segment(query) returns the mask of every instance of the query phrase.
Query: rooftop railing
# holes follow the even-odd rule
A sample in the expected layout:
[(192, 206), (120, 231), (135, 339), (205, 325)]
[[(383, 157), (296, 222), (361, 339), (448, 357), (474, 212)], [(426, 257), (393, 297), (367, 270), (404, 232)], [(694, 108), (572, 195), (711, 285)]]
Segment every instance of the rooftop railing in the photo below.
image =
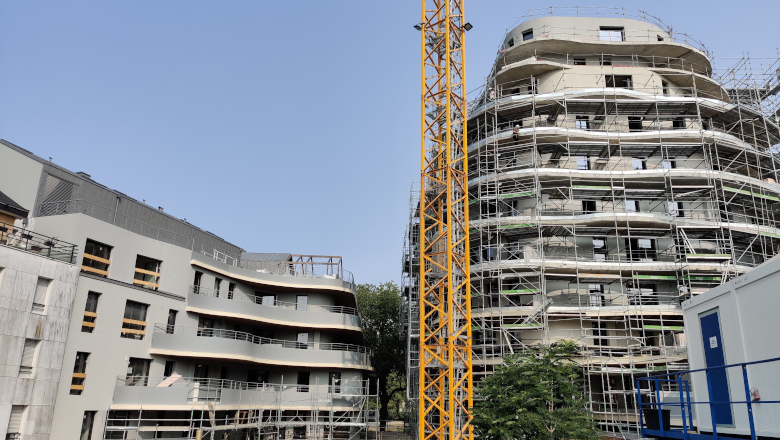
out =
[(45, 236), (26, 229), (2, 222), (0, 222), (0, 245), (3, 245), (57, 260), (73, 264), (75, 263), (77, 254), (77, 246), (54, 237)]
[(217, 290), (200, 286), (190, 285), (190, 293), (195, 294), (224, 299), (248, 302), (262, 306), (301, 311), (338, 313), (341, 314), (358, 315), (357, 308), (329, 305), (315, 305), (309, 304), (302, 309), (298, 304), (290, 302), (278, 301), (275, 297), (269, 296), (262, 296), (240, 292), (237, 293), (224, 290)]
[(295, 349), (303, 349), (333, 351), (345, 351), (371, 355), (371, 350), (366, 347), (354, 344), (340, 343), (301, 342), (268, 338), (258, 336), (248, 333), (239, 331), (220, 329), (177, 326), (162, 324), (155, 324), (155, 333), (162, 333), (203, 337), (212, 337), (244, 341), (256, 344)]
[(270, 393), (285, 392), (308, 392), (318, 394), (339, 394), (343, 396), (357, 396), (366, 395), (369, 389), (369, 380), (340, 380), (335, 384), (314, 384), (308, 385), (256, 382), (248, 382), (224, 379), (185, 377), (175, 374), (170, 376), (129, 376), (123, 375), (117, 376), (116, 386), (123, 387), (187, 388), (189, 392), (189, 400), (192, 401), (193, 397), (200, 401), (215, 400), (219, 402), (220, 390), (264, 391)]
[[(293, 255), (293, 261), (262, 261), (242, 260), (239, 267), (257, 271), (258, 273), (276, 275), (310, 278), (335, 279), (339, 279), (349, 284), (350, 288), (354, 290), (354, 277), (351, 272), (342, 268), (341, 265), (340, 257)], [(332, 262), (327, 259), (338, 259), (338, 261)], [(326, 261), (317, 261), (321, 259)]]

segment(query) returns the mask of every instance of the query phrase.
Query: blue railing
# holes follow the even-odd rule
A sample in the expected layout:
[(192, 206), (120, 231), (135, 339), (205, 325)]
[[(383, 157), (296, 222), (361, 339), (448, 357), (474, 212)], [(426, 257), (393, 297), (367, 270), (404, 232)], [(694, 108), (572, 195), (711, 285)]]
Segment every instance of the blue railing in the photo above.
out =
[[(637, 379), (636, 385), (642, 437), (657, 437), (690, 440), (719, 438), (717, 425), (716, 406), (727, 404), (730, 412), (731, 405), (740, 404), (746, 405), (751, 439), (757, 440), (756, 431), (753, 414), (753, 403), (780, 403), (780, 401), (752, 400), (751, 390), (746, 366), (780, 361), (780, 357), (765, 360), (683, 371)], [(730, 368), (741, 368), (746, 401), (717, 401), (713, 399), (712, 373)], [(707, 380), (708, 396), (708, 401), (692, 401), (690, 393), (690, 380), (682, 380), (682, 376), (704, 371)], [(694, 427), (692, 405), (709, 405), (712, 433), (701, 434), (701, 426)], [(679, 397), (679, 402), (661, 403), (661, 387), (667, 384), (676, 384)], [(664, 417), (664, 410), (668, 416), (674, 407), (679, 407), (681, 412), (682, 429), (672, 429), (669, 417)], [(655, 393), (655, 402), (642, 402), (642, 382), (648, 382), (648, 388)], [(647, 424), (643, 412), (645, 407), (649, 409)]]

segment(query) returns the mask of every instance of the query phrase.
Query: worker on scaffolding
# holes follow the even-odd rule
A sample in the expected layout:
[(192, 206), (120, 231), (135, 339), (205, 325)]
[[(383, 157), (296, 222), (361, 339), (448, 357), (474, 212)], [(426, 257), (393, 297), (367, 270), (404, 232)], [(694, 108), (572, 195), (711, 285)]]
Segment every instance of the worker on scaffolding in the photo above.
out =
[(489, 87), (488, 96), (490, 101), (494, 101), (496, 98), (496, 94), (495, 90), (491, 87), (490, 89)]
[(521, 126), (517, 124), (513, 127), (513, 140), (515, 141), (519, 141), (520, 139), (520, 130)]

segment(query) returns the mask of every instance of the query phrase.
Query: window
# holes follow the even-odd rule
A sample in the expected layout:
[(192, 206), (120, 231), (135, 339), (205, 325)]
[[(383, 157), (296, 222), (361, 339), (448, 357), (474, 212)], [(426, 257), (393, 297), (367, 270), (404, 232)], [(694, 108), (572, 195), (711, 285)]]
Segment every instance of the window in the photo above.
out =
[[(534, 94), (538, 93), (538, 79), (533, 77), (532, 76), (530, 84), (527, 86), (527, 90), (529, 94)], [(521, 126), (522, 128), (522, 124), (520, 124)]]
[(589, 116), (576, 116), (575, 124), (575, 128), (579, 129), (588, 130), (590, 127), (589, 120)]
[(174, 374), (175, 366), (175, 361), (170, 361), (170, 360), (165, 362), (164, 373), (164, 377), (169, 377)]
[(82, 327), (81, 331), (91, 333), (95, 330), (97, 314), (97, 309), (100, 293), (89, 291), (85, 307), (84, 318), (82, 323)]
[(228, 287), (228, 299), (233, 299), (235, 290), (236, 284), (231, 282)]
[[(607, 329), (606, 331), (607, 326), (607, 322), (592, 322), (593, 336), (600, 336), (604, 337), (608, 336)], [(604, 338), (594, 338), (594, 345), (599, 346), (609, 346), (609, 340)]]
[(255, 302), (258, 303), (258, 302), (262, 305), (272, 307), (276, 305), (276, 295), (269, 295), (259, 291), (255, 291)]
[(173, 334), (175, 329), (176, 318), (178, 311), (173, 309), (170, 309), (168, 315), (167, 322), (166, 333)]
[(647, 238), (631, 238), (626, 240), (627, 254), (630, 260), (646, 262), (655, 261), (656, 256), (655, 245), (655, 240)]
[(605, 295), (603, 295), (604, 291), (603, 285), (599, 284), (589, 284), (589, 306), (593, 307), (604, 306), (606, 305)]
[(666, 81), (662, 81), (662, 93), (665, 95), (669, 95), (669, 83)]
[(294, 427), (293, 428), (293, 439), (296, 440), (300, 440), (305, 439), (307, 438), (306, 431), (306, 426), (296, 426)]
[(596, 212), (596, 201), (594, 200), (583, 200), (582, 203), (582, 209), (583, 213), (587, 214)]
[(684, 217), (684, 215), (681, 202), (668, 202), (668, 211), (671, 217)]
[(6, 437), (7, 440), (14, 439), (21, 439), (21, 433), (24, 423), (27, 406), (23, 405), (12, 405), (9, 420)]
[(523, 41), (527, 41), (528, 40), (533, 39), (533, 29), (529, 29), (522, 32), (522, 37)]
[(138, 255), (136, 261), (133, 283), (145, 288), (152, 290), (158, 290), (161, 273), (161, 261)]
[(90, 354), (91, 353), (77, 352), (74, 367), (70, 391), (70, 395), (81, 395), (84, 389), (86, 376), (87, 360)]
[[(194, 373), (194, 377), (197, 379), (208, 379), (209, 377), (209, 365), (203, 364), (197, 364), (195, 367)], [(198, 381), (201, 382), (208, 382), (206, 381)]]
[(608, 254), (608, 251), (606, 245), (606, 238), (602, 237), (597, 238), (593, 238), (592, 240), (594, 252), (594, 261), (605, 261)]
[(40, 314), (44, 313), (47, 295), (51, 281), (51, 280), (43, 278), (38, 278), (37, 281), (35, 293), (32, 304), (32, 313)]
[(299, 371), (297, 374), (297, 386), (298, 384), (297, 392), (308, 392), (309, 390), (310, 376), (310, 372), (304, 371)]
[(626, 200), (625, 205), (627, 213), (628, 212), (639, 212), (639, 202), (636, 200)]
[(147, 324), (146, 319), (148, 305), (133, 301), (127, 300), (125, 309), (123, 322), (120, 337), (139, 340), (144, 338), (145, 333), (145, 328)]
[(642, 117), (635, 117), (629, 116), (628, 119), (628, 123), (629, 131), (632, 132), (642, 131), (643, 127)]
[(590, 169), (590, 165), (589, 158), (585, 156), (581, 156), (576, 158), (577, 169), (580, 170), (588, 170)]
[(611, 88), (619, 88), (632, 89), (632, 76), (626, 75), (605, 75), (605, 81), (606, 87)]
[(33, 373), (33, 370), (36, 354), (40, 341), (33, 339), (25, 339), (22, 354), (19, 371), (19, 377), (32, 377)]
[(600, 62), (602, 66), (611, 66), (612, 64), (612, 62), (611, 57), (605, 56), (602, 55)]
[(223, 280), (222, 279), (217, 277), (214, 282), (214, 296), (219, 298), (221, 286)]
[(303, 348), (303, 349), (307, 348), (308, 344), (308, 339), (309, 335), (308, 332), (298, 332), (297, 335), (297, 342), (299, 346), (298, 348)]
[(253, 383), (268, 383), (269, 375), (269, 371), (265, 370), (249, 370), (248, 373), (247, 381)]
[(646, 164), (646, 160), (644, 159), (638, 158), (640, 159), (632, 159), (632, 170), (646, 170), (647, 168)]
[(648, 305), (658, 305), (658, 297), (656, 294), (656, 285), (652, 284), (641, 284), (636, 288), (630, 288), (629, 292), (632, 296), (630, 302), (631, 304)]
[(147, 385), (149, 370), (151, 359), (134, 358), (130, 357), (127, 368), (127, 375), (126, 382), (127, 386), (145, 386)]
[(511, 38), (511, 39), (507, 41), (506, 46), (508, 48), (510, 48), (514, 46), (514, 38)]
[(584, 58), (574, 58), (574, 65), (586, 65), (586, 59)]
[(227, 380), (229, 375), (229, 370), (227, 366), (222, 366), (220, 370), (220, 379), (223, 380)]
[(329, 392), (335, 394), (339, 394), (341, 390), (341, 372), (329, 372)]
[(196, 271), (195, 273), (193, 287), (193, 293), (198, 294), (200, 293), (200, 290), (201, 282), (203, 274), (202, 272)]
[(92, 436), (94, 422), (96, 411), (85, 411), (83, 417), (81, 430), (79, 440), (90, 440)]
[(625, 41), (625, 35), (623, 27), (600, 27), (599, 32), (599, 41)]
[(89, 273), (103, 277), (107, 277), (110, 264), (110, 255), (113, 247), (88, 239), (87, 239), (84, 250), (81, 270)]
[(675, 118), (672, 125), (673, 129), (685, 129), (686, 127), (686, 122), (684, 118)]
[(274, 338), (274, 334), (272, 330), (268, 330), (255, 327), (254, 326), (251, 330), (251, 331), (253, 335), (259, 338), (272, 339)]
[(662, 165), (664, 170), (665, 169), (676, 169), (676, 161), (674, 160), (668, 159), (670, 160), (663, 160)]
[(306, 295), (298, 295), (297, 298), (296, 306), (296, 310), (301, 311), (305, 311), (307, 310), (308, 300), (308, 296)]
[(197, 336), (204, 336), (209, 337), (213, 336), (214, 320), (209, 318), (206, 318), (200, 315), (198, 325)]

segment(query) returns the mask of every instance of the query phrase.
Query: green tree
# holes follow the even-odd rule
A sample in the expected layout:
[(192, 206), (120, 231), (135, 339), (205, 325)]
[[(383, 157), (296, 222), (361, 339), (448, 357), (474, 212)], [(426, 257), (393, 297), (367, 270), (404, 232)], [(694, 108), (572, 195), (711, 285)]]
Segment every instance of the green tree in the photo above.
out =
[[(367, 284), (358, 284), (357, 289), (357, 303), (361, 317), (365, 343), (373, 352), (373, 367), (378, 379), (378, 389), (380, 408), (380, 420), (389, 420), (390, 404), (396, 394), (405, 391), (405, 357), (406, 339), (401, 320), (401, 307), (403, 303), (399, 288), (394, 282), (387, 282), (379, 285)], [(394, 412), (398, 413), (398, 407)]]
[(560, 341), (547, 346), (530, 347), (524, 354), (505, 357), (503, 365), (499, 366), (493, 375), (485, 378), (478, 392), (479, 399), (474, 406), (474, 424), (477, 436), (484, 440), (511, 440), (516, 439), (539, 440), (570, 439), (601, 439), (591, 416), (582, 390), (583, 378), (581, 368), (571, 360), (579, 348), (571, 341)]

